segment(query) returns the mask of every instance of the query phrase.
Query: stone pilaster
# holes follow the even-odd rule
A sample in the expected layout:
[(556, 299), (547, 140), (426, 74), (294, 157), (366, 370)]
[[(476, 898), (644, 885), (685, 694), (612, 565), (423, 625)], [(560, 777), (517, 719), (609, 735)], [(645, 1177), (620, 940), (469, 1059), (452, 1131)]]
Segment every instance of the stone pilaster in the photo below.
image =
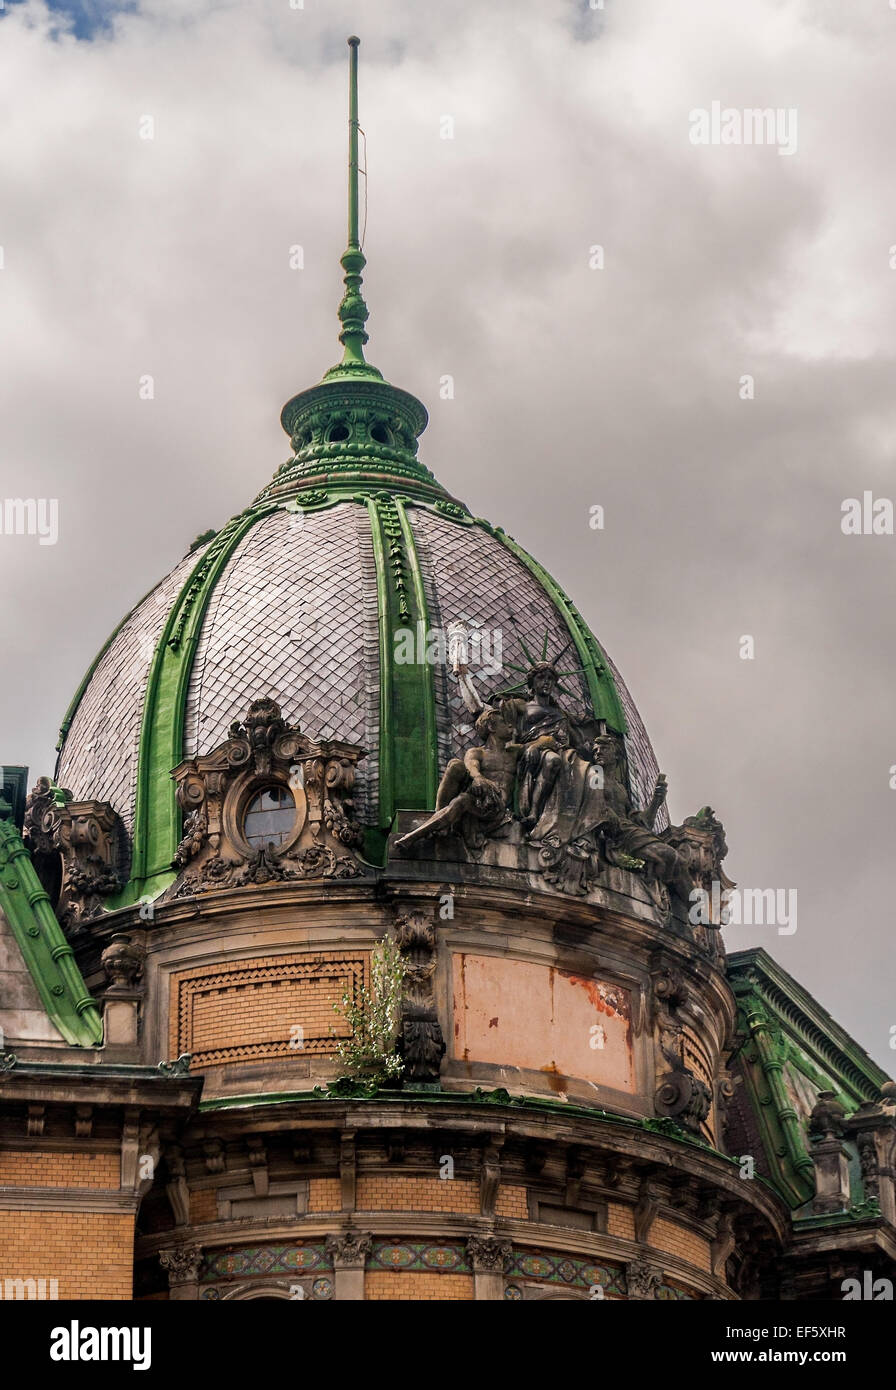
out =
[(474, 1281), (474, 1300), (502, 1300), (504, 1291), (504, 1272), (512, 1250), (511, 1241), (494, 1236), (471, 1235), (467, 1241), (467, 1253), (473, 1269)]
[(334, 1299), (338, 1301), (352, 1300), (363, 1301), (365, 1296), (364, 1277), (366, 1259), (372, 1247), (372, 1236), (368, 1233), (349, 1232), (326, 1237), (326, 1251), (333, 1261), (334, 1273)]
[(159, 1253), (159, 1258), (163, 1268), (168, 1272), (169, 1296), (171, 1300), (198, 1300), (198, 1278), (203, 1256), (201, 1247), (194, 1245), (183, 1245)]

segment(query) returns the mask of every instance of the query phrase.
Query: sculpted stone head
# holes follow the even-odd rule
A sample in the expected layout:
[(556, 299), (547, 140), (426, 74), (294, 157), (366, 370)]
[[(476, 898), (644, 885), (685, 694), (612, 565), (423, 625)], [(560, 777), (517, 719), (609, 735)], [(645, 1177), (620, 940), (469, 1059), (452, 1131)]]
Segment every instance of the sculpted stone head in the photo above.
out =
[(558, 672), (550, 662), (538, 662), (529, 670), (526, 680), (528, 690), (533, 694), (543, 699), (550, 700), (559, 682)]

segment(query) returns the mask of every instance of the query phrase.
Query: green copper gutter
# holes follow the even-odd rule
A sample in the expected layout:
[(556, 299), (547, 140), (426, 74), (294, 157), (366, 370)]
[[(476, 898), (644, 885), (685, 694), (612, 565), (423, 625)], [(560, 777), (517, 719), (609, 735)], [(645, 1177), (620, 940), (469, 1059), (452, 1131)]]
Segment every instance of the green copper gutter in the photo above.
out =
[(103, 1022), (78, 968), (73, 953), (54, 914), (49, 897), (40, 883), (30, 857), (15, 826), (9, 821), (0, 821), (0, 903), (38, 992), (45, 1011), (66, 1042), (80, 1047), (97, 1046), (103, 1043)]
[(172, 607), (153, 656), (147, 682), (139, 746), (131, 880), (117, 898), (108, 900), (109, 911), (132, 904), (143, 896), (155, 897), (175, 879), (170, 865), (180, 839), (181, 823), (170, 774), (182, 759), (186, 694), (201, 626), (212, 591), (237, 545), (262, 516), (275, 509), (273, 505), (245, 512), (228, 522), (206, 549)]

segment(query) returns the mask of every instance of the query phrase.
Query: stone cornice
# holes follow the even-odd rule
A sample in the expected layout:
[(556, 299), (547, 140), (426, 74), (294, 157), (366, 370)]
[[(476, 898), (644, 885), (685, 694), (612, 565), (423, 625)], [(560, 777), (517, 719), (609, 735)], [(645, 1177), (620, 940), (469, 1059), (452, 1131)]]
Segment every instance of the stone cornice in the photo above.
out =
[(94, 1189), (16, 1187), (0, 1187), (0, 1210), (111, 1213), (124, 1213), (135, 1214), (139, 1204), (139, 1193), (132, 1191), (107, 1191)]
[(802, 987), (763, 949), (732, 953), (728, 959), (728, 973), (737, 996), (742, 997), (752, 992), (768, 1009), (775, 1019), (788, 1026), (821, 1065), (831, 1069), (864, 1100), (878, 1100), (881, 1085), (890, 1078)]

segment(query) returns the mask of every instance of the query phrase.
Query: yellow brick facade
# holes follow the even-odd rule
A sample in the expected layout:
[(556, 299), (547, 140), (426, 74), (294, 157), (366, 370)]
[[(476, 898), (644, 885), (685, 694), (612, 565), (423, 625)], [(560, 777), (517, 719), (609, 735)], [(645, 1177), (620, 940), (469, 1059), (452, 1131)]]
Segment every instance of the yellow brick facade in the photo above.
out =
[(709, 1272), (711, 1268), (710, 1249), (708, 1241), (680, 1226), (664, 1218), (658, 1218), (651, 1229), (649, 1240), (651, 1245), (690, 1263), (701, 1270)]
[(308, 1213), (331, 1212), (337, 1212), (341, 1210), (342, 1203), (341, 1184), (339, 1179), (327, 1178), (316, 1178), (309, 1181)]
[(217, 1204), (215, 1191), (211, 1189), (190, 1192), (190, 1220), (192, 1224), (197, 1225), (217, 1221)]
[(608, 1207), (607, 1222), (607, 1231), (609, 1235), (632, 1241), (635, 1240), (634, 1210), (629, 1206), (618, 1203), (610, 1203)]
[(466, 1214), (479, 1214), (480, 1200), (478, 1184), (467, 1180), (404, 1176), (384, 1173), (360, 1176), (357, 1186), (357, 1209), (364, 1211), (425, 1211)]
[(365, 1299), (375, 1301), (471, 1301), (474, 1297), (473, 1276), (464, 1274), (442, 1274), (423, 1272), (368, 1271), (365, 1276)]
[(130, 1214), (47, 1211), (0, 1211), (0, 1279), (14, 1278), (57, 1279), (59, 1299), (131, 1299), (132, 1291), (134, 1217)]
[(118, 1189), (120, 1185), (120, 1158), (118, 1152), (106, 1153), (84, 1152), (22, 1152), (6, 1150), (0, 1152), (0, 1186)]
[(528, 1206), (527, 1191), (525, 1187), (508, 1185), (500, 1188), (496, 1206), (496, 1214), (500, 1217), (524, 1220), (528, 1218)]

